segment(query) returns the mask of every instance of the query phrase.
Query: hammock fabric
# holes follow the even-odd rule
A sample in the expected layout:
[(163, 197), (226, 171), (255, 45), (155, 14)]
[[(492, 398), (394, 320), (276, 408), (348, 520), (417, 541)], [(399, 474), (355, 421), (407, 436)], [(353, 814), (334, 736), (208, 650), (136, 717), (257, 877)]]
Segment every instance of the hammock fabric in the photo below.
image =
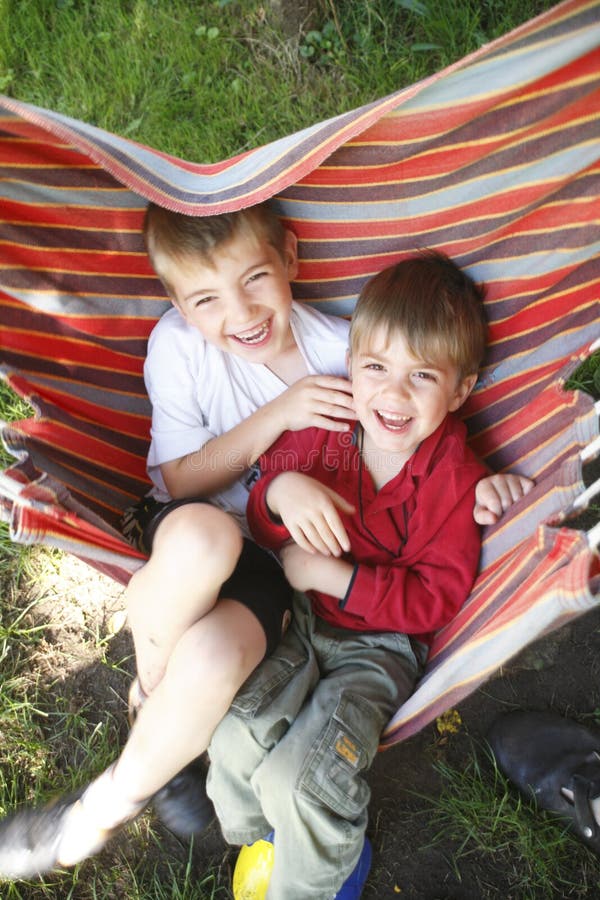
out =
[(436, 640), (424, 678), (413, 697), (399, 710), (383, 734), (384, 747), (411, 735), (472, 690), (527, 643), (597, 604), (599, 562), (584, 533), (565, 527), (563, 513), (583, 489), (580, 451), (598, 436), (597, 416), (589, 396), (563, 390), (564, 381), (589, 353), (599, 335), (600, 247), (600, 0), (570, 0), (435, 76), (400, 92), (217, 165), (198, 165), (174, 158), (67, 117), (0, 97), (0, 365), (9, 385), (36, 408), (36, 417), (3, 426), (3, 439), (17, 462), (0, 476), (1, 505), (15, 541), (49, 543), (70, 551), (124, 583), (144, 559), (117, 531), (121, 510), (147, 491), (148, 403), (141, 376), (148, 333), (169, 304), (145, 257), (140, 230), (146, 200), (198, 216), (234, 210), (269, 198), (299, 238), (301, 265), (294, 296), (331, 313), (349, 314), (364, 280), (383, 267), (423, 247), (441, 248), (487, 287), (486, 307), (490, 324), (489, 353), (465, 414), (474, 448), (494, 471), (513, 470), (536, 478), (536, 489), (484, 535), (481, 573), (468, 604)]

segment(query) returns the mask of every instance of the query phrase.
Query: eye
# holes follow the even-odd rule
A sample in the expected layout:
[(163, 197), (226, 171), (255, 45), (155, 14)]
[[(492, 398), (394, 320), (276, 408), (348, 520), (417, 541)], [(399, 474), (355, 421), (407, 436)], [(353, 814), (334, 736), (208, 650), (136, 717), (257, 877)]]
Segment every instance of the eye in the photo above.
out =
[(366, 370), (378, 372), (384, 372), (384, 366), (380, 363), (370, 362), (372, 363), (366, 363), (364, 367)]
[(435, 374), (431, 372), (425, 371), (416, 371), (413, 376), (416, 380), (423, 381), (429, 381), (435, 383), (437, 382), (437, 378)]
[(270, 274), (266, 271), (259, 271), (249, 276), (246, 283), (251, 284), (256, 282)]
[(193, 303), (194, 309), (207, 304), (217, 298), (213, 295), (208, 295), (206, 296), (202, 296), (195, 299)]

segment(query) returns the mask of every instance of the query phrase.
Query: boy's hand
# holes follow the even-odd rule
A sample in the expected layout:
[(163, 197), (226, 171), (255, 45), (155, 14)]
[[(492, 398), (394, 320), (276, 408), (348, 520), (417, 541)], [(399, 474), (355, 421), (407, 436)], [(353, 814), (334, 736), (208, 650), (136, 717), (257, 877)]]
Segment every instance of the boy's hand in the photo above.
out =
[(356, 418), (350, 382), (346, 379), (333, 376), (317, 376), (304, 377), (285, 390), (273, 403), (281, 414), (283, 423), (282, 431), (288, 430), (295, 431), (310, 427), (318, 427), (333, 431), (348, 431), (348, 423), (340, 420)]
[(272, 513), (280, 517), (288, 530), (293, 541), (306, 552), (337, 556), (350, 551), (350, 544), (347, 533), (340, 516), (340, 511), (349, 514), (354, 513), (354, 507), (340, 495), (311, 477), (298, 472), (284, 472), (276, 477), (268, 487), (266, 497), (267, 506)]
[(292, 587), (300, 591), (317, 590), (335, 597), (340, 598), (345, 596), (352, 578), (354, 568), (353, 564), (333, 557), (307, 552), (295, 543), (291, 542), (282, 548), (280, 555), (286, 577)]
[(529, 493), (534, 485), (533, 481), (527, 477), (509, 473), (492, 475), (479, 481), (476, 487), (476, 499), (473, 514), (475, 521), (481, 525), (493, 525), (507, 509), (517, 500)]

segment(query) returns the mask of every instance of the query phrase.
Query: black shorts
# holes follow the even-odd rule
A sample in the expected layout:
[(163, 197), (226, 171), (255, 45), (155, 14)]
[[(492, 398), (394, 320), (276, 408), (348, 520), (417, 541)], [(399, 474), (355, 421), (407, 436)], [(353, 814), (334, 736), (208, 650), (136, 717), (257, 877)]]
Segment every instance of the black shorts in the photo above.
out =
[[(235, 599), (253, 612), (263, 627), (267, 643), (266, 655), (270, 654), (275, 648), (291, 619), (292, 599), (293, 592), (284, 575), (282, 567), (273, 554), (260, 547), (251, 540), (244, 537), (242, 551), (234, 572), (221, 587), (218, 597)], [(139, 503), (125, 511), (122, 521), (122, 527), (125, 537), (143, 552), (150, 554), (158, 525), (174, 509), (187, 504), (208, 502), (198, 498), (190, 498), (162, 503), (146, 496)]]

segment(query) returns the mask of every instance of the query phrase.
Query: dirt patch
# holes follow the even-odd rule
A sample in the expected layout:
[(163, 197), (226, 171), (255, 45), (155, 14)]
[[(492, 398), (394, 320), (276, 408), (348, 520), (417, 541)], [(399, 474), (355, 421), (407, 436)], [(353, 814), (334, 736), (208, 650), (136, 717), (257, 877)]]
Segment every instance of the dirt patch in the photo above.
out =
[[(134, 667), (132, 641), (127, 627), (123, 598), (123, 587), (74, 557), (42, 554), (35, 584), (31, 586), (32, 592), (40, 595), (34, 609), (35, 620), (45, 625), (42, 639), (38, 644), (33, 661), (42, 680), (56, 696), (66, 697), (74, 709), (85, 707), (97, 710), (98, 715), (109, 713), (126, 713), (126, 684)], [(107, 658), (112, 665), (104, 664)]]

